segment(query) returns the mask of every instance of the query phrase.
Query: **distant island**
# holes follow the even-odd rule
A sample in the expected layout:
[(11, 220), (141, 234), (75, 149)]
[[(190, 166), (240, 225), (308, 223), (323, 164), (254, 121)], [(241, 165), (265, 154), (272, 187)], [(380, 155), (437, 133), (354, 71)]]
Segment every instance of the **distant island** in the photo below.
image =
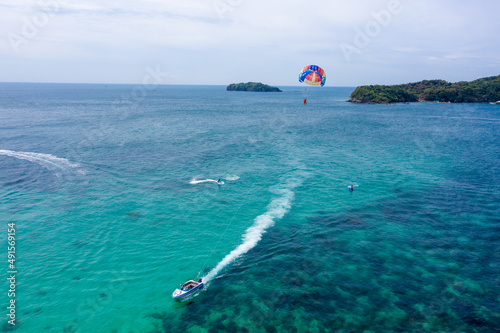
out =
[(414, 83), (395, 85), (380, 85), (358, 86), (351, 94), (349, 102), (376, 104), (383, 104), (407, 102), (431, 102), (454, 103), (482, 103), (495, 102), (500, 100), (500, 75), (478, 79), (470, 82), (463, 81), (455, 83), (450, 83), (443, 80), (426, 80)]
[(262, 92), (282, 92), (279, 88), (270, 86), (259, 82), (248, 82), (246, 83), (234, 83), (227, 86), (226, 90), (229, 91), (241, 91)]

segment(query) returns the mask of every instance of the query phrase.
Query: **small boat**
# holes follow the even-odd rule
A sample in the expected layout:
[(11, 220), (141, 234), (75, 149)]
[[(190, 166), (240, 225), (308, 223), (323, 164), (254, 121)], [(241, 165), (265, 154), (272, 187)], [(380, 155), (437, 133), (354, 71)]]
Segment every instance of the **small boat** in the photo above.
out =
[(191, 280), (188, 281), (183, 284), (179, 285), (181, 286), (175, 290), (172, 295), (172, 298), (176, 299), (180, 299), (185, 297), (191, 295), (197, 291), (202, 289), (204, 286), (204, 282), (203, 284), (202, 279), (199, 279), (198, 282)]

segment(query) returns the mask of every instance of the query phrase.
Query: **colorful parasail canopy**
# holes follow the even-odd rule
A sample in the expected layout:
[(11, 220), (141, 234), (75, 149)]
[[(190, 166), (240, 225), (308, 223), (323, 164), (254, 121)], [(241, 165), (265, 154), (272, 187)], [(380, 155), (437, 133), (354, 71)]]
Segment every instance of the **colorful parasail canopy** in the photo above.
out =
[(318, 85), (324, 86), (324, 85), (326, 81), (326, 76), (325, 71), (320, 67), (315, 65), (311, 65), (303, 68), (299, 75), (299, 81), (311, 85), (316, 86), (320, 86)]

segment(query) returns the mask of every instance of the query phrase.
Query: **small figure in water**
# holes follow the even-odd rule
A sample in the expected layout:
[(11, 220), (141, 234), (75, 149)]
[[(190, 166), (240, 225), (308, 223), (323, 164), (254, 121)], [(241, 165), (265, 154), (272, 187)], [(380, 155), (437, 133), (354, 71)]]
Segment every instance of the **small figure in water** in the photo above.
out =
[(217, 182), (220, 183), (221, 181), (219, 178)]
[(306, 104), (307, 104), (307, 100), (308, 99), (304, 98), (303, 103)]
[(352, 193), (353, 189), (353, 185), (350, 185), (349, 187), (349, 191), (351, 191)]

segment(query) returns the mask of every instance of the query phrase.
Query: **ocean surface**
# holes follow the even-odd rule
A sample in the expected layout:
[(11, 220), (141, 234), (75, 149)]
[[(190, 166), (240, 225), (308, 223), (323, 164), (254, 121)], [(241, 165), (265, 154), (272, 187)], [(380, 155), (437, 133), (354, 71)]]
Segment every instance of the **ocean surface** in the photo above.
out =
[[(0, 211), (4, 290), (0, 290), (3, 311), (0, 332), (132, 333), (190, 332), (498, 332), (500, 325), (500, 107), (487, 104), (458, 104), (360, 105), (346, 102), (353, 88), (310, 88), (307, 106), (302, 103), (303, 87), (282, 87), (283, 93), (226, 92), (223, 86), (168, 86), (1, 83), (0, 90)], [(16, 223), (16, 327), (7, 323), (8, 290), (7, 223)], [(182, 282), (200, 277), (207, 283), (204, 290), (185, 302), (174, 301), (170, 295)]]

